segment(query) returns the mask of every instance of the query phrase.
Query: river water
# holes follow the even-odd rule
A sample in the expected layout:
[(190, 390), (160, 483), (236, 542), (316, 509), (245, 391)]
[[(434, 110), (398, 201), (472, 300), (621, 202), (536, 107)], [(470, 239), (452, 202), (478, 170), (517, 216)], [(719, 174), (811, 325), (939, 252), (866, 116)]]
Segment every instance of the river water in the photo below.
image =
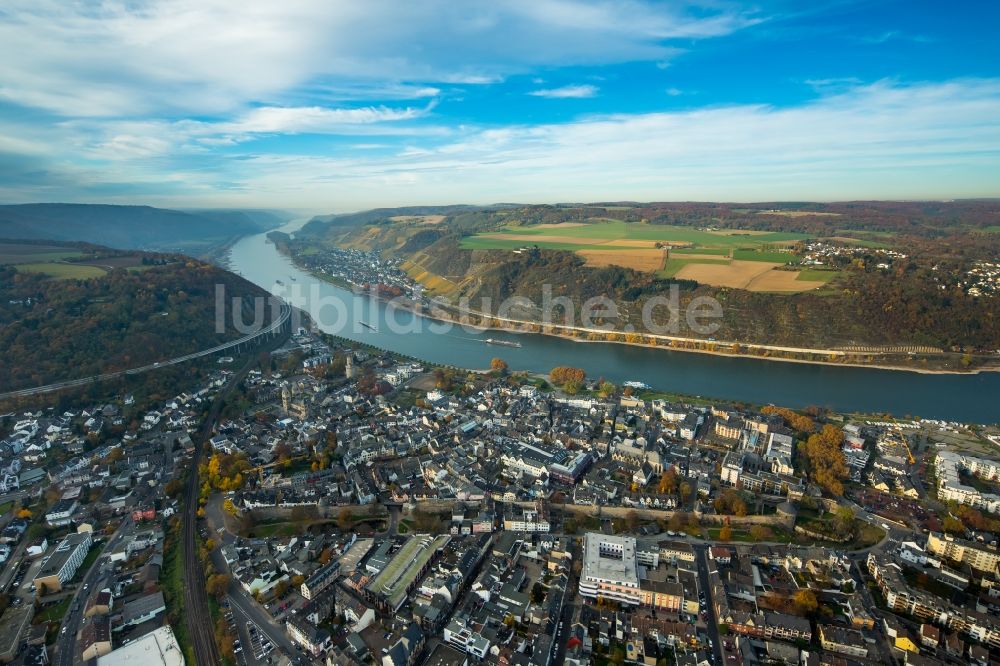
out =
[[(603, 377), (616, 383), (631, 380), (646, 382), (655, 389), (714, 398), (793, 407), (824, 406), (837, 411), (855, 411), (983, 423), (1000, 422), (1000, 373), (993, 372), (974, 375), (934, 375), (890, 370), (806, 364), (673, 351), (604, 343), (585, 343), (543, 335), (469, 331), (457, 326), (447, 327), (375, 299), (330, 284), (298, 269), (266, 239), (266, 233), (242, 238), (229, 252), (230, 269), (265, 289), (283, 295), (300, 295), (304, 301), (292, 303), (309, 312), (324, 331), (431, 362), (478, 369), (487, 368), (492, 358), (501, 356), (513, 370), (547, 373), (553, 366), (565, 365), (583, 368), (589, 377)], [(485, 344), (486, 338), (518, 341), (521, 348)], [(305, 220), (295, 221), (281, 229), (290, 233), (301, 227)]]

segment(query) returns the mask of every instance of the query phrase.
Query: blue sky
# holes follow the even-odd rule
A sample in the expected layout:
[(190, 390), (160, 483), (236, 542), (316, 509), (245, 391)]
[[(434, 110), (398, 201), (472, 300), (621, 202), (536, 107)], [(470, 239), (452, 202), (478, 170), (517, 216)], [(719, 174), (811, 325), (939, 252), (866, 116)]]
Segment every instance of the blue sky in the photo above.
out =
[(324, 212), (403, 204), (641, 200), (821, 200), (1000, 196), (1000, 51), (994, 34), (1000, 11), (997, 3), (873, 2), (842, 0), (804, 2), (676, 2), (547, 0), (452, 2), (194, 0), (65, 3), (61, 0), (7, 0), (0, 9), (0, 202), (63, 201), (134, 203), (179, 207), (221, 206), (276, 207)]

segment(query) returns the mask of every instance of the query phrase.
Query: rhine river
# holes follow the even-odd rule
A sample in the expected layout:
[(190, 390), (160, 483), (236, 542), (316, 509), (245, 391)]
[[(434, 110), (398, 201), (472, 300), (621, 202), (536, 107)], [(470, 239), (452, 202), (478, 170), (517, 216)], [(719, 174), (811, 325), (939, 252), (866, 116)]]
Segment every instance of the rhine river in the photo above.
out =
[[(1000, 422), (1000, 373), (992, 372), (975, 375), (941, 375), (877, 369), (806, 364), (673, 351), (605, 343), (585, 343), (543, 335), (470, 331), (456, 325), (450, 327), (328, 283), (298, 269), (266, 239), (266, 233), (242, 238), (229, 252), (230, 269), (265, 289), (282, 296), (301, 295), (305, 302), (291, 302), (305, 310), (327, 332), (431, 362), (475, 369), (488, 368), (491, 358), (502, 357), (512, 369), (546, 374), (554, 365), (582, 367), (590, 378), (603, 377), (618, 384), (628, 380), (641, 381), (659, 390), (713, 398), (795, 407), (824, 406), (837, 411), (855, 411), (983, 423)], [(487, 337), (520, 342), (520, 348), (484, 344)], [(281, 229), (293, 233), (305, 221), (295, 221)]]

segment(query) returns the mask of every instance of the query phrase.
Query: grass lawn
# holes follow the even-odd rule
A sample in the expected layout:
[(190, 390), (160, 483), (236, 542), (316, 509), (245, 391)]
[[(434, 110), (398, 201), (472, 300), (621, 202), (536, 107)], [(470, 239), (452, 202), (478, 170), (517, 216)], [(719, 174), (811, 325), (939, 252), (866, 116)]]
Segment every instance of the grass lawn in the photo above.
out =
[[(749, 527), (731, 527), (732, 533), (730, 542), (758, 542), (749, 533)], [(771, 531), (771, 536), (766, 539), (766, 541), (781, 542), (789, 541), (789, 533), (780, 527), (769, 525), (767, 526)], [(718, 540), (721, 527), (710, 527), (705, 529), (708, 539), (713, 540)]]
[(17, 265), (17, 271), (27, 272), (42, 273), (54, 279), (87, 279), (104, 276), (106, 272), (104, 269), (94, 266), (50, 262), (52, 263), (28, 263)]
[(196, 663), (193, 647), (187, 633), (187, 626), (185, 621), (184, 600), (183, 557), (181, 539), (181, 530), (176, 529), (172, 531), (170, 547), (164, 553), (160, 578), (160, 582), (169, 614), (173, 620), (171, 624), (176, 638), (184, 655), (186, 663), (192, 664)]
[(73, 580), (75, 581), (82, 580), (91, 567), (101, 554), (101, 546), (94, 544), (90, 550), (74, 576)]
[(11, 511), (14, 506), (14, 501), (10, 501), (0, 505), (0, 515), (6, 514), (7, 512)]
[[(312, 525), (335, 525), (336, 519), (307, 519), (299, 521), (279, 521), (263, 523), (258, 523), (250, 531), (256, 538), (285, 537), (298, 536), (304, 534)], [(355, 518), (354, 523), (362, 522)]]
[(37, 624), (43, 622), (61, 622), (71, 603), (73, 597), (67, 596), (57, 603), (53, 605), (44, 608), (34, 615), (33, 623)]
[(1000, 225), (992, 225), (990, 226), (985, 227), (981, 230), (990, 233), (1000, 233)]

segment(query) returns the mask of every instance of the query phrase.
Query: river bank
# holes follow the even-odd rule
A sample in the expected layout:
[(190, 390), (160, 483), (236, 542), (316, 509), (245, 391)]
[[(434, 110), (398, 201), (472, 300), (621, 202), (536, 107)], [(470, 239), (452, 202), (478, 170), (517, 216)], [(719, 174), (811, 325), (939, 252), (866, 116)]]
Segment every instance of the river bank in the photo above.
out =
[[(780, 354), (809, 354), (817, 356), (838, 356), (846, 359), (877, 353), (846, 352), (841, 350), (796, 348), (773, 345), (726, 341), (703, 341), (698, 339), (642, 333), (638, 335), (648, 340), (661, 340), (661, 343), (615, 339), (587, 339), (586, 334), (628, 336), (626, 332), (608, 331), (571, 326), (546, 327), (540, 323), (526, 320), (504, 319), (512, 326), (498, 326), (471, 322), (445, 312), (442, 304), (435, 303), (436, 312), (408, 299), (386, 298), (371, 290), (364, 290), (362, 285), (312, 270), (296, 261), (294, 255), (276, 246), (276, 250), (288, 258), (298, 269), (332, 285), (351, 290), (355, 293), (385, 303), (391, 307), (407, 311), (416, 316), (434, 321), (453, 324), (480, 332), (495, 331), (516, 334), (532, 334), (558, 338), (580, 343), (612, 344), (643, 348), (685, 352), (715, 356), (823, 366), (867, 368), (931, 375), (975, 375), (986, 372), (1000, 372), (1000, 365), (987, 365), (966, 369), (936, 368), (874, 362), (860, 362), (855, 360), (833, 361), (820, 358), (796, 358)], [(760, 350), (765, 353), (736, 352), (719, 349), (710, 349), (698, 345), (711, 345), (717, 347), (742, 347), (751, 350)], [(466, 314), (496, 320), (500, 318), (484, 313), (470, 312)], [(925, 354), (914, 358), (928, 358)]]
[[(641, 381), (656, 391), (711, 398), (723, 401), (781, 405), (796, 408), (816, 406), (840, 413), (870, 413), (907, 418), (915, 416), (967, 423), (996, 423), (998, 416), (994, 397), (1000, 393), (1000, 373), (887, 372), (870, 364), (849, 365), (843, 360), (832, 363), (762, 363), (775, 357), (719, 353), (675, 347), (616, 342), (610, 345), (584, 345), (568, 344), (588, 340), (556, 333), (525, 335), (512, 332), (509, 324), (464, 329), (450, 321), (441, 324), (425, 316), (430, 313), (389, 306), (387, 299), (374, 299), (320, 275), (301, 270), (261, 234), (242, 239), (233, 248), (228, 263), (230, 269), (275, 295), (298, 293), (301, 309), (310, 313), (321, 331), (364, 345), (409, 356), (424, 362), (457, 368), (488, 368), (493, 357), (502, 356), (512, 370), (546, 375), (555, 365), (583, 368), (589, 377), (601, 377), (620, 385), (627, 381)], [(518, 343), (518, 347), (498, 347), (483, 343), (486, 337)], [(361, 320), (372, 324), (376, 330), (360, 325)], [(281, 230), (295, 232), (292, 223)], [(677, 354), (673, 351), (695, 351), (699, 353)]]

